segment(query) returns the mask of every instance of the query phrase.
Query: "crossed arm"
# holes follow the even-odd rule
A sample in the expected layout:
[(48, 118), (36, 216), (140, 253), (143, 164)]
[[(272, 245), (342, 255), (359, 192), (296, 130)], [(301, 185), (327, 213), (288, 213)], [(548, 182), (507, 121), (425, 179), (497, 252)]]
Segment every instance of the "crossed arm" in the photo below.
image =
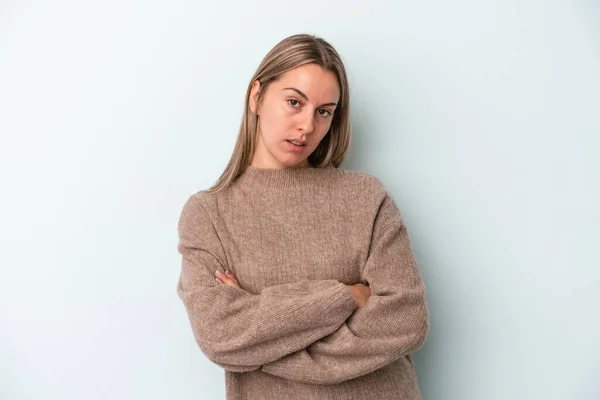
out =
[[(357, 307), (362, 307), (366, 304), (371, 293), (369, 286), (362, 283), (351, 285), (346, 285), (352, 294), (356, 303)], [(236, 278), (230, 270), (226, 270), (224, 274), (218, 270), (214, 272), (216, 280), (222, 283), (242, 289), (241, 285), (239, 283)]]
[(265, 288), (259, 295), (250, 294), (237, 285), (227, 284), (227, 280), (236, 279), (225, 275), (215, 281), (215, 271), (224, 272), (224, 254), (213, 228), (199, 203), (190, 199), (186, 205), (180, 221), (180, 240), (179, 249), (183, 256), (183, 267), (177, 290), (186, 307), (195, 337), (201, 349), (211, 360), (226, 369), (239, 372), (260, 369), (266, 373), (301, 382), (317, 384), (333, 384), (364, 375), (382, 367), (418, 349), (425, 341), (429, 324), (424, 285), (419, 273), (401, 214), (391, 197), (387, 195), (382, 202), (375, 220), (369, 256), (363, 270), (363, 280), (368, 283), (371, 295), (361, 308), (349, 287), (335, 280), (304, 281)]

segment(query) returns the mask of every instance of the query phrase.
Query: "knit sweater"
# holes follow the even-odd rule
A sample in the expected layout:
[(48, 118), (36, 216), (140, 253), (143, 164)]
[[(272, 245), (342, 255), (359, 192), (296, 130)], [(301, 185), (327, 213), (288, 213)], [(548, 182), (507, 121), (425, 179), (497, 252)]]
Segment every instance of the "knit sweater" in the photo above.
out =
[[(268, 169), (249, 166), (233, 185), (220, 192), (212, 193), (202, 190), (190, 196), (185, 203), (178, 223), (179, 241), (178, 249), (183, 258), (177, 292), (185, 306), (196, 342), (208, 359), (225, 369), (226, 400), (320, 400), (324, 399), (363, 400), (413, 400), (421, 398), (411, 354), (423, 345), (430, 326), (424, 286), (400, 210), (380, 180), (368, 173), (331, 167), (319, 168)], [(371, 294), (365, 305), (358, 307), (348, 286), (361, 282), (369, 285)], [(215, 270), (234, 272), (241, 289), (215, 280)]]

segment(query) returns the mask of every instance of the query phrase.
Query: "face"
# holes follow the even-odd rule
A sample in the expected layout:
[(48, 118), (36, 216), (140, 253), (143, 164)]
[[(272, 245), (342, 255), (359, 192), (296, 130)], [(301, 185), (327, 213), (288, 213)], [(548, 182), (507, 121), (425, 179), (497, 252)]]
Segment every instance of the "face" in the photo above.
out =
[[(259, 116), (255, 150), (251, 163), (254, 167), (279, 169), (311, 166), (307, 158), (317, 147), (329, 130), (340, 95), (339, 85), (335, 74), (315, 64), (306, 64), (290, 70), (268, 86), (259, 104), (256, 103), (256, 97), (261, 89), (258, 80), (253, 83), (250, 96), (250, 109)], [(296, 146), (288, 141), (300, 141), (304, 145)]]

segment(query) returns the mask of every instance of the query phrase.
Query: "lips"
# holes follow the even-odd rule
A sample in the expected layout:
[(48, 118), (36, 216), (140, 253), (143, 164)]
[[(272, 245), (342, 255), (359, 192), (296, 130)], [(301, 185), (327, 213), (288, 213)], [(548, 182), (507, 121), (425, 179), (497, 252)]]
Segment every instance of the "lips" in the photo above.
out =
[(287, 149), (292, 152), (299, 153), (303, 152), (305, 146), (300, 146), (292, 143), (288, 140), (286, 140), (287, 144)]
[(306, 145), (306, 141), (300, 140), (290, 139), (292, 140), (287, 140), (289, 143), (294, 144), (296, 144), (291, 142), (293, 141), (301, 144), (299, 145), (302, 146)]

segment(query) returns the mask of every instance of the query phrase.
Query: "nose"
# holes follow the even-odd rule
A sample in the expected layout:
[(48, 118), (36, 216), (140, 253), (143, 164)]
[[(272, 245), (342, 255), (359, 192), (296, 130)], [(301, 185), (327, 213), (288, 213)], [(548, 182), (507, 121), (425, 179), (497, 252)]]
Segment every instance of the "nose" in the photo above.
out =
[(300, 118), (298, 129), (300, 131), (304, 134), (311, 134), (314, 128), (314, 116), (312, 112), (307, 108), (301, 113)]

